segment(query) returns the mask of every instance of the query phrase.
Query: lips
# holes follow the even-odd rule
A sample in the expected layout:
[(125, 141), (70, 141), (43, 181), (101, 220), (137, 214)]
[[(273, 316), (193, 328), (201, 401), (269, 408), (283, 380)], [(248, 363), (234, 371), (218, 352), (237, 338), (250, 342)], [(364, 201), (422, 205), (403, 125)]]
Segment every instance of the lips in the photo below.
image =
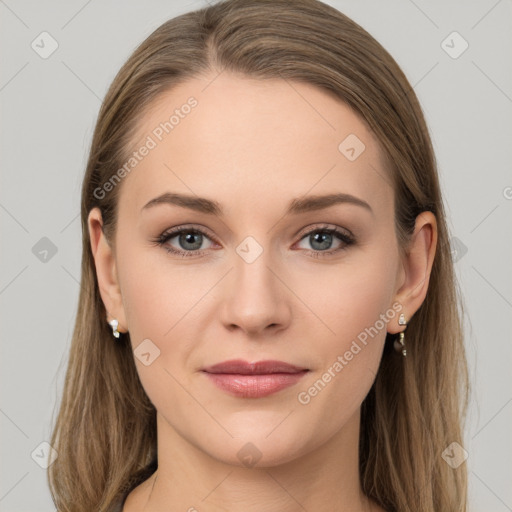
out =
[(203, 371), (214, 374), (228, 374), (251, 375), (263, 375), (277, 373), (286, 373), (288, 374), (301, 372), (307, 369), (292, 365), (285, 362), (272, 360), (260, 361), (253, 363), (249, 363), (242, 360), (229, 360), (203, 369)]
[(309, 370), (280, 361), (267, 360), (251, 363), (241, 360), (230, 360), (207, 367), (202, 370), (209, 380), (222, 390), (234, 396), (245, 398), (261, 398), (277, 392), (297, 383)]

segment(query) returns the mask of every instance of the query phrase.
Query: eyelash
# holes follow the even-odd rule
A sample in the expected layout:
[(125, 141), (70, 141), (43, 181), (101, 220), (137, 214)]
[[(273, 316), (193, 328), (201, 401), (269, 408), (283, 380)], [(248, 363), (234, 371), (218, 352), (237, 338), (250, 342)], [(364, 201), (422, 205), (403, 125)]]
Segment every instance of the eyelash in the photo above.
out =
[[(163, 247), (166, 251), (179, 257), (194, 257), (202, 255), (207, 250), (200, 250), (184, 251), (175, 249), (164, 245), (172, 238), (183, 233), (187, 233), (200, 234), (209, 238), (218, 243), (214, 238), (196, 227), (180, 226), (182, 227), (173, 228), (164, 232), (152, 241), (157, 245)], [(355, 238), (351, 235), (337, 228), (321, 226), (302, 234), (300, 241), (309, 236), (315, 233), (325, 233), (334, 234), (344, 245), (336, 249), (326, 251), (312, 250), (305, 249), (306, 253), (315, 258), (320, 258), (327, 257), (335, 253), (345, 250), (356, 242)]]

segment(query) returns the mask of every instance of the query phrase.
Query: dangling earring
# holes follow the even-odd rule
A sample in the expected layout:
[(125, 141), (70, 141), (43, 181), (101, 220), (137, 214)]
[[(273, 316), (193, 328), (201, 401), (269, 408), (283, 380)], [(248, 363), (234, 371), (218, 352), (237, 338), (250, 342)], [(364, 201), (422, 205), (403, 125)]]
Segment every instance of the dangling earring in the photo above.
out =
[(118, 338), (120, 337), (120, 333), (117, 329), (119, 324), (117, 319), (114, 319), (109, 322), (109, 323), (112, 328), (113, 332), (113, 336), (116, 338)]
[[(405, 342), (404, 340), (405, 336), (403, 331), (399, 333), (399, 337), (398, 339), (394, 341), (394, 348), (397, 352), (401, 351), (403, 356), (406, 357), (407, 353), (406, 352)], [(404, 314), (402, 313), (399, 317), (398, 324), (407, 326), (407, 322), (406, 322)]]

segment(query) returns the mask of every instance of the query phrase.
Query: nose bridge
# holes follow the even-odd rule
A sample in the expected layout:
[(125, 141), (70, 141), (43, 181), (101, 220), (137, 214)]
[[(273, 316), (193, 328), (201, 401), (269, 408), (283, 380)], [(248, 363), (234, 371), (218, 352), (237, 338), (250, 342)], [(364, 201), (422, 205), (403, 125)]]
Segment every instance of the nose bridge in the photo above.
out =
[(233, 259), (234, 270), (230, 282), (229, 292), (226, 299), (223, 321), (231, 325), (236, 325), (244, 330), (251, 331), (261, 330), (270, 325), (284, 324), (287, 320), (287, 313), (288, 309), (282, 283), (277, 278), (274, 273), (273, 267), (279, 267), (269, 246), (268, 236), (262, 244), (253, 237), (247, 237), (236, 247)]
[(260, 296), (269, 295), (274, 295), (275, 291), (275, 283), (272, 282), (276, 279), (268, 268), (272, 266), (272, 259), (271, 251), (267, 248), (259, 250), (250, 242), (244, 242), (238, 246), (235, 261), (235, 278), (241, 293), (250, 293), (253, 291), (258, 292)]
[(234, 280), (235, 278), (235, 294), (239, 296), (239, 301), (243, 303), (243, 299), (248, 299), (249, 303), (257, 301), (265, 302), (276, 302), (278, 291), (276, 286), (275, 277), (269, 268), (276, 265), (267, 239), (265, 245), (261, 244), (253, 237), (247, 237), (236, 249)]

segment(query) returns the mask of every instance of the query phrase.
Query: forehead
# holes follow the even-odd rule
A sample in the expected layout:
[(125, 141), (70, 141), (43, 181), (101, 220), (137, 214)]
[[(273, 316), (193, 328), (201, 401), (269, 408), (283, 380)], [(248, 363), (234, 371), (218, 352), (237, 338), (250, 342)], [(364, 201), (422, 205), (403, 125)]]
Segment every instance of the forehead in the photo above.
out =
[[(121, 200), (127, 201), (139, 211), (148, 200), (166, 191), (176, 191), (211, 198), (226, 204), (238, 198), (248, 204), (285, 204), (290, 198), (312, 193), (346, 192), (359, 196), (379, 207), (389, 205), (393, 196), (378, 141), (367, 125), (350, 107), (334, 96), (310, 84), (278, 79), (258, 80), (226, 72), (191, 79), (162, 94), (150, 107), (137, 127), (137, 135), (130, 150), (140, 153), (123, 184)], [(151, 149), (141, 151), (144, 146)]]

